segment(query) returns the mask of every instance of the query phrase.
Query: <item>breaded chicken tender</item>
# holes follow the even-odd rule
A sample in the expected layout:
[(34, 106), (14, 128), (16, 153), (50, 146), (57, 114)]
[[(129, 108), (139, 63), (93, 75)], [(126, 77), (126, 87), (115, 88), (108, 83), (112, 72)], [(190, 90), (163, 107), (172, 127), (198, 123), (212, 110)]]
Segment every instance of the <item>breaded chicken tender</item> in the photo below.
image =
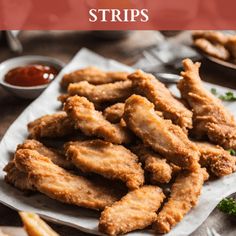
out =
[(217, 44), (225, 45), (227, 43), (228, 39), (226, 35), (218, 31), (204, 31), (200, 30), (198, 31), (194, 31), (192, 34), (193, 39), (197, 39), (202, 38), (207, 40), (211, 42), (212, 43), (219, 43)]
[(143, 165), (144, 170), (150, 173), (151, 182), (152, 184), (163, 183), (169, 183), (172, 177), (172, 169), (171, 165), (167, 163), (166, 159), (165, 159), (158, 154), (154, 152), (149, 148), (146, 146), (141, 144), (136, 146), (132, 148), (132, 150), (139, 158)]
[(156, 113), (154, 109), (154, 105), (145, 98), (137, 95), (132, 95), (127, 101), (126, 99), (124, 116), (123, 117), (128, 127), (146, 144), (152, 147), (153, 150), (159, 153), (169, 161), (185, 169), (193, 170), (199, 167), (198, 160), (199, 162), (199, 153), (197, 147), (189, 140), (187, 136), (184, 132), (179, 126), (175, 125), (169, 120), (165, 120)]
[(56, 137), (61, 137), (66, 136), (71, 134), (75, 131), (74, 126), (74, 124), (64, 111), (56, 114), (42, 116), (34, 121), (30, 122), (28, 125), (29, 137), (32, 138), (37, 139), (45, 137), (53, 138)]
[(165, 119), (170, 119), (175, 124), (179, 125), (185, 132), (192, 127), (192, 112), (185, 107), (180, 101), (173, 97), (170, 91), (166, 88), (164, 84), (157, 80), (153, 75), (145, 73), (139, 70), (134, 73), (128, 76), (128, 77), (133, 83), (134, 88), (136, 92), (148, 98), (155, 106), (155, 110), (162, 112)]
[(228, 36), (228, 38), (227, 42), (225, 46), (229, 51), (231, 55), (234, 60), (236, 59), (236, 35), (231, 35), (233, 36)]
[(70, 142), (65, 145), (65, 149), (68, 159), (72, 161), (73, 164), (84, 172), (93, 172), (101, 175), (107, 178), (112, 179), (118, 179), (126, 183), (127, 187), (130, 189), (135, 189), (140, 187), (144, 182), (144, 172), (141, 167), (141, 165), (138, 161), (138, 157), (130, 151), (124, 147), (120, 145), (115, 145), (111, 143), (100, 140), (92, 140), (90, 141), (74, 142)]
[(37, 151), (40, 154), (47, 157), (55, 164), (63, 168), (68, 169), (73, 169), (74, 165), (66, 159), (66, 157), (60, 152), (52, 148), (49, 148), (44, 145), (38, 141), (36, 140), (25, 140), (24, 143), (17, 146), (17, 150), (20, 149), (28, 149)]
[(204, 88), (199, 75), (199, 71), (200, 63), (194, 63), (189, 59), (185, 59), (183, 62), (185, 72), (180, 73), (184, 78), (179, 82), (178, 87), (181, 93), (182, 98), (186, 100), (193, 111), (193, 119), (194, 127), (193, 132), (196, 138), (203, 138), (206, 136), (214, 143), (219, 145), (227, 149), (236, 149), (236, 123), (232, 114), (225, 108), (220, 100)]
[(210, 172), (219, 177), (223, 176), (228, 175), (234, 172), (236, 168), (235, 164), (236, 162), (236, 157), (230, 155), (230, 153), (219, 146), (213, 145), (209, 143), (203, 142), (195, 142), (201, 154), (200, 158), (200, 162), (201, 166), (206, 167)]
[(64, 203), (71, 204), (87, 208), (95, 209), (100, 210), (113, 203), (118, 200), (117, 193), (115, 193), (111, 187), (106, 187), (101, 185), (95, 184), (89, 180), (84, 177), (73, 174), (67, 171), (56, 165), (48, 158), (40, 154), (36, 151), (27, 149), (21, 149), (16, 152), (14, 160), (17, 168), (22, 172), (28, 175), (29, 180), (35, 187), (39, 192), (43, 193), (49, 197)]
[(14, 186), (20, 190), (25, 191), (34, 191), (36, 190), (34, 187), (27, 174), (19, 170), (16, 166), (14, 161), (15, 160), (11, 161), (4, 167), (3, 171), (7, 173), (5, 176), (5, 181), (10, 184)]
[(214, 44), (207, 40), (208, 39), (203, 38), (199, 38), (195, 40), (194, 40), (193, 44), (203, 52), (211, 56), (218, 58), (222, 60), (229, 60), (230, 56), (230, 54), (229, 52), (223, 45), (219, 44)]
[(125, 105), (124, 103), (117, 103), (108, 107), (103, 111), (103, 115), (106, 119), (112, 123), (119, 123), (124, 113), (124, 109)]
[(132, 83), (129, 79), (125, 81), (120, 81), (118, 82), (99, 85), (94, 85), (90, 84), (86, 81), (84, 81), (77, 83), (73, 83), (68, 86), (68, 90), (67, 91), (70, 96), (77, 95), (85, 97), (90, 101), (94, 103), (103, 103), (108, 102), (112, 103), (117, 102), (122, 102), (126, 100), (129, 96), (133, 94), (133, 88)]
[(86, 81), (90, 83), (95, 85), (111, 83), (113, 82), (126, 80), (127, 78), (128, 73), (124, 72), (105, 72), (95, 67), (85, 67), (87, 68), (77, 70), (70, 73), (64, 75), (61, 82), (61, 86), (65, 88), (71, 83), (75, 83), (83, 81)]
[(99, 230), (104, 233), (110, 235), (117, 235), (126, 233), (134, 230), (141, 229), (145, 228), (151, 224), (156, 220), (156, 212), (159, 208), (165, 197), (165, 196), (160, 188), (156, 186), (144, 186), (136, 190), (130, 192), (119, 201), (114, 203), (112, 206), (106, 208), (101, 214), (99, 222)]
[(131, 140), (131, 136), (127, 129), (118, 124), (113, 124), (106, 120), (102, 113), (96, 110), (93, 103), (89, 102), (87, 98), (78, 96), (74, 96), (67, 99), (66, 103), (64, 105), (64, 109), (67, 113), (69, 117), (73, 120), (77, 128), (81, 130), (85, 135), (95, 137), (99, 137), (109, 142), (116, 143), (114, 144), (129, 143)]
[(168, 233), (171, 229), (173, 227), (182, 220), (185, 215), (196, 205), (201, 192), (202, 187), (204, 183), (204, 181), (208, 179), (208, 175), (205, 169), (200, 168), (191, 173), (186, 171), (179, 174), (171, 188), (171, 193), (170, 197), (167, 202), (159, 213), (158, 212), (157, 219), (153, 225), (154, 228), (157, 233)]

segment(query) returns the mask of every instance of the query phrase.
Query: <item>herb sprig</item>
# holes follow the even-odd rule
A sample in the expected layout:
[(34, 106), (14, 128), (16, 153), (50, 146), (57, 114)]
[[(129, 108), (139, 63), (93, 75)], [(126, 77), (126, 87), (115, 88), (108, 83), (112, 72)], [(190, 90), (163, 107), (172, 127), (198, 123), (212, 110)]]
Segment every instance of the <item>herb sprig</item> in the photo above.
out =
[(223, 101), (236, 101), (236, 97), (233, 92), (229, 91), (227, 92), (223, 95), (219, 95), (216, 89), (215, 88), (211, 88), (211, 93), (216, 96)]
[(217, 208), (221, 211), (230, 215), (235, 216), (236, 216), (236, 201), (232, 198), (226, 198), (222, 200), (221, 201), (218, 205)]
[(236, 156), (236, 151), (233, 149), (229, 149), (228, 151), (230, 154), (231, 155)]

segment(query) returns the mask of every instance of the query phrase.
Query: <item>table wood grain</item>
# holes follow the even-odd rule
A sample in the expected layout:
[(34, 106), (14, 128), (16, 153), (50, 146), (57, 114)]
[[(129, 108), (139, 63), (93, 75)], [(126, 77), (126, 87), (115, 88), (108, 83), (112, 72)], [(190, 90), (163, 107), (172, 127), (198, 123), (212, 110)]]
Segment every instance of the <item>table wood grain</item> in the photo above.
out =
[[(128, 38), (112, 41), (95, 38), (88, 32), (66, 31), (25, 31), (20, 34), (20, 39), (23, 45), (24, 49), (23, 55), (31, 55), (35, 54), (42, 55), (51, 56), (61, 60), (67, 63), (82, 47), (86, 47), (106, 57), (112, 58), (128, 65), (132, 65), (139, 57), (139, 53), (136, 53), (140, 48), (149, 46), (155, 43), (155, 32), (149, 31), (136, 31), (131, 33)], [(7, 129), (18, 116), (32, 101), (17, 98), (0, 88), (0, 139), (2, 138)], [(198, 230), (191, 235), (194, 236), (206, 236), (206, 227), (214, 227), (219, 234), (226, 236), (231, 236), (236, 235), (236, 218), (230, 217), (222, 213), (215, 209), (208, 218)], [(220, 85), (231, 88), (236, 89), (236, 74), (232, 71), (226, 71), (204, 60), (201, 70), (202, 78), (206, 81), (211, 83)], [(19, 217), (16, 212), (1, 204), (0, 205), (0, 226), (20, 226), (21, 224)], [(89, 235), (74, 229), (59, 225), (51, 224), (62, 236)], [(17, 55), (9, 51), (5, 44), (1, 40), (0, 47), (0, 62)]]

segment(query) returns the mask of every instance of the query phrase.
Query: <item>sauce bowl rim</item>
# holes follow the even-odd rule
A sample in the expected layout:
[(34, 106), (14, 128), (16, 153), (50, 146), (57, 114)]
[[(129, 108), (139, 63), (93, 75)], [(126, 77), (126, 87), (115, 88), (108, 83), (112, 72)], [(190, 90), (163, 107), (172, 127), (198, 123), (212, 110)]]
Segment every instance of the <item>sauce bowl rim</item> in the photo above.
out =
[[(65, 65), (66, 64), (62, 61), (53, 57), (37, 55), (23, 55), (25, 56), (21, 56), (10, 58), (0, 63), (0, 73), (4, 68), (5, 66), (9, 68), (11, 63), (19, 61), (18, 66), (21, 67), (19, 66), (29, 65), (34, 63), (37, 64), (37, 63), (40, 64), (45, 62), (45, 65), (49, 65), (56, 66), (56, 69), (60, 70), (58, 72), (61, 70), (62, 70)], [(57, 76), (49, 83), (41, 85), (29, 86), (22, 86), (12, 85), (8, 83), (5, 82), (4, 79), (7, 72), (0, 76), (0, 84), (4, 87), (8, 87), (12, 89), (21, 90), (28, 90), (43, 89), (47, 87)], [(21, 60), (24, 61), (22, 65), (19, 64), (21, 64), (20, 62)], [(8, 71), (14, 68), (16, 67), (13, 67), (8, 69)], [(26, 62), (27, 60), (27, 64)]]

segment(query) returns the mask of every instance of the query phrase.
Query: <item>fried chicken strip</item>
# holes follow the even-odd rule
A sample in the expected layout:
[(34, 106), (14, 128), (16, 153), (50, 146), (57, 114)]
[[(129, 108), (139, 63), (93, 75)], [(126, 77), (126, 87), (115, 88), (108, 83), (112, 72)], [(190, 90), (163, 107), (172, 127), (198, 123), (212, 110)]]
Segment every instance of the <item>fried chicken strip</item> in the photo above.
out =
[(199, 153), (196, 146), (189, 140), (187, 136), (179, 126), (175, 125), (169, 120), (165, 120), (156, 113), (154, 109), (154, 105), (145, 98), (137, 95), (133, 95), (128, 99), (126, 101), (125, 106), (125, 110), (123, 118), (128, 126), (137, 136), (141, 138), (144, 143), (152, 147), (153, 150), (159, 153), (169, 161), (185, 169), (193, 170), (199, 167), (198, 161), (199, 159)]
[(125, 81), (120, 81), (118, 82), (99, 85), (94, 85), (90, 84), (86, 81), (84, 81), (77, 83), (73, 83), (68, 86), (68, 91), (67, 89), (68, 94), (72, 96), (75, 95), (83, 96), (87, 98), (90, 101), (94, 103), (117, 102), (121, 102), (126, 100), (129, 96), (133, 94), (133, 88), (132, 83), (129, 79)]
[(196, 205), (201, 192), (202, 187), (204, 183), (204, 181), (208, 179), (208, 175), (205, 169), (200, 168), (193, 172), (187, 172), (187, 171), (180, 173), (175, 182), (171, 188), (171, 193), (170, 197), (167, 202), (157, 216), (157, 220), (154, 222), (153, 227), (157, 233), (168, 233), (171, 229), (173, 227), (182, 220), (183, 217)]
[(127, 77), (128, 73), (124, 72), (105, 72), (95, 67), (85, 67), (87, 68), (77, 70), (65, 75), (62, 79), (61, 84), (62, 87), (67, 88), (70, 83), (75, 83), (83, 81), (86, 81), (92, 84), (96, 85), (110, 83), (118, 81), (123, 81), (127, 79)]
[(155, 109), (162, 112), (165, 119), (170, 119), (173, 123), (178, 125), (186, 131), (192, 127), (192, 112), (185, 107), (181, 102), (174, 98), (170, 91), (165, 87), (165, 85), (158, 81), (153, 75), (145, 73), (139, 70), (127, 77), (133, 82), (134, 88), (136, 92), (148, 98), (155, 105)]
[(124, 113), (124, 109), (125, 105), (124, 103), (117, 103), (108, 107), (103, 111), (103, 115), (106, 119), (112, 123), (119, 123)]
[(110, 235), (117, 235), (126, 233), (134, 230), (141, 229), (145, 228), (151, 224), (156, 220), (156, 212), (159, 208), (165, 197), (165, 196), (160, 188), (156, 186), (144, 186), (136, 190), (130, 192), (119, 201), (114, 203), (112, 206), (106, 208), (101, 214), (99, 222), (99, 230), (104, 233)]
[(125, 128), (118, 124), (112, 124), (108, 121), (107, 121), (100, 111), (95, 110), (93, 103), (89, 102), (87, 98), (76, 96), (68, 98), (64, 105), (64, 109), (74, 122), (75, 122), (76, 128), (80, 129), (85, 135), (99, 137), (104, 139), (107, 141), (117, 144), (125, 143), (129, 143), (131, 139), (130, 133)]
[(225, 108), (220, 100), (204, 88), (199, 75), (199, 71), (200, 63), (194, 63), (189, 59), (185, 59), (183, 63), (185, 71), (181, 73), (183, 79), (179, 82), (178, 87), (181, 93), (181, 96), (186, 100), (193, 111), (193, 119), (194, 127), (193, 132), (196, 138), (202, 138), (206, 136), (214, 143), (224, 147), (226, 149), (236, 149), (236, 123), (232, 114)]
[(68, 204), (72, 204), (86, 208), (97, 209), (97, 210), (102, 209), (106, 206), (110, 205), (118, 199), (117, 194), (113, 191), (111, 187), (106, 187), (101, 185), (95, 184), (84, 177), (72, 174), (69, 172), (56, 165), (48, 158), (40, 154), (36, 151), (27, 149), (21, 149), (16, 152), (15, 157), (15, 162), (17, 169), (27, 174), (31, 182), (39, 192), (43, 193), (49, 197)]
[(230, 155), (230, 153), (219, 146), (213, 145), (209, 143), (203, 142), (195, 142), (201, 154), (200, 158), (200, 162), (201, 166), (205, 167), (212, 173), (217, 176), (221, 177), (222, 176), (228, 175), (234, 172), (236, 167), (235, 165), (236, 161), (236, 158)]
[(194, 40), (193, 44), (199, 49), (203, 52), (209, 55), (226, 61), (229, 60), (230, 56), (230, 54), (229, 52), (223, 45), (219, 44), (214, 44), (207, 40), (208, 39), (203, 38), (199, 38), (195, 40)]
[(226, 44), (228, 40), (226, 35), (218, 31), (203, 31), (199, 30), (201, 31), (194, 31), (192, 34), (192, 36), (194, 40), (197, 39), (202, 38), (207, 40), (210, 41), (210, 42), (215, 44), (215, 43), (219, 44), (224, 45)]
[(36, 190), (34, 187), (27, 174), (19, 170), (16, 166), (14, 161), (15, 160), (11, 161), (4, 167), (3, 172), (4, 170), (7, 174), (5, 176), (5, 181), (10, 184), (14, 186), (20, 190), (25, 191), (34, 191)]
[(52, 138), (57, 137), (61, 137), (72, 134), (75, 130), (74, 127), (74, 123), (69, 118), (65, 112), (61, 112), (55, 114), (42, 116), (34, 121), (30, 122), (28, 125), (28, 129), (30, 138), (38, 139), (39, 138), (48, 137)]
[(236, 59), (236, 35), (231, 35), (233, 36), (228, 36), (228, 38), (227, 42), (225, 46), (229, 51), (231, 55), (234, 60)]
[(127, 187), (131, 189), (135, 189), (140, 187), (144, 182), (144, 173), (141, 167), (141, 165), (138, 161), (138, 157), (130, 151), (124, 147), (120, 145), (115, 145), (111, 143), (100, 140), (90, 140), (92, 141), (74, 142), (70, 142), (65, 145), (65, 149), (67, 157), (71, 160), (73, 164), (84, 172), (93, 172), (101, 175), (107, 178), (112, 179), (118, 179), (126, 183)]
[(38, 141), (36, 140), (25, 140), (24, 143), (17, 146), (17, 150), (20, 149), (28, 149), (37, 151), (40, 154), (47, 157), (55, 164), (63, 168), (68, 169), (73, 169), (74, 166), (73, 165), (70, 161), (68, 161), (64, 155), (60, 152), (52, 148), (49, 148), (44, 145)]
[(141, 144), (136, 146), (132, 148), (132, 150), (139, 158), (143, 165), (144, 170), (150, 173), (151, 182), (152, 184), (163, 183), (169, 183), (172, 177), (172, 169), (171, 165), (167, 163), (166, 159), (165, 159), (158, 154), (154, 152), (144, 145)]

